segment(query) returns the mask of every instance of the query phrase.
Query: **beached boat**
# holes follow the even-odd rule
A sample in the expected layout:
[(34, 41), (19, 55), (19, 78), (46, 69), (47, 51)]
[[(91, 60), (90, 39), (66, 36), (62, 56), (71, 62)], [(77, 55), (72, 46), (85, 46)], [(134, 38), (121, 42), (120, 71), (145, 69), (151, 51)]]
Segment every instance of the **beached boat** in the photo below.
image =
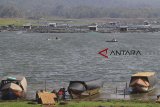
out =
[(129, 86), (131, 88), (133, 93), (136, 93), (139, 92), (137, 93), (142, 92), (147, 92), (153, 89), (156, 83), (156, 73), (154, 72), (139, 72), (131, 76), (131, 78)]
[(5, 100), (10, 99), (24, 98), (26, 96), (27, 86), (27, 82), (25, 77), (21, 76), (9, 76), (2, 78), (0, 86), (0, 90), (2, 95), (2, 99), (7, 99)]
[(68, 86), (68, 91), (72, 98), (80, 98), (94, 95), (99, 93), (99, 91), (103, 84), (102, 83), (101, 79), (95, 79), (92, 78), (88, 79), (84, 79), (81, 81), (78, 80), (74, 81), (70, 81), (69, 88)]

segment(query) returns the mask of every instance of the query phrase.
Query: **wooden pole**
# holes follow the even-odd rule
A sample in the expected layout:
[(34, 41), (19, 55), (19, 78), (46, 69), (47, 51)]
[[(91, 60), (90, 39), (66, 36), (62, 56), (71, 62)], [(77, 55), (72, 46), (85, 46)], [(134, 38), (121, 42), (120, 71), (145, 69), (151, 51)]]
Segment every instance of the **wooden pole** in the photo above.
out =
[(46, 78), (45, 81), (45, 92), (47, 90), (46, 87)]
[(125, 98), (125, 93), (126, 89), (124, 89), (124, 100)]
[(117, 93), (117, 86), (116, 88), (116, 95)]
[(126, 90), (128, 87), (128, 85), (126, 81)]
[(116, 99), (117, 97), (117, 86), (116, 88)]

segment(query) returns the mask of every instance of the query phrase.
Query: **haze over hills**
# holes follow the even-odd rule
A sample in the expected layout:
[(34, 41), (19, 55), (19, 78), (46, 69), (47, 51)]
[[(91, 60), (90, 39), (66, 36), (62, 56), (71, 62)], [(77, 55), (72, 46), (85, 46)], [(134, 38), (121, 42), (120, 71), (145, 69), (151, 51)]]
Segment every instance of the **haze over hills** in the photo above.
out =
[(0, 0), (1, 4), (15, 4), (20, 6), (31, 7), (29, 6), (34, 6), (38, 5), (43, 7), (43, 5), (50, 6), (54, 6), (58, 4), (61, 5), (59, 4), (66, 6), (72, 6), (85, 5), (89, 6), (106, 7), (130, 7), (134, 8), (139, 7), (160, 7), (160, 0)]
[(128, 18), (133, 17), (159, 17), (160, 15), (159, 11), (160, 9), (160, 0), (0, 0), (0, 17), (36, 17), (53, 16), (57, 16), (69, 18), (85, 18), (104, 17), (124, 17)]

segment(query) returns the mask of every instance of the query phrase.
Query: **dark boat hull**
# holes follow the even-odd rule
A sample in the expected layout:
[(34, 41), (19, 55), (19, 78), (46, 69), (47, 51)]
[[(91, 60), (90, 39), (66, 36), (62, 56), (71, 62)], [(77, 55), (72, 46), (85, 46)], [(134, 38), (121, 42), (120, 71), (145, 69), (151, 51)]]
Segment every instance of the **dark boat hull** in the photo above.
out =
[(10, 77), (6, 76), (7, 77), (2, 78), (0, 86), (1, 95), (2, 99), (9, 100), (20, 98), (25, 98), (26, 96), (27, 86), (27, 82), (25, 77), (21, 76), (14, 76)]
[(2, 91), (2, 99), (5, 100), (14, 100), (20, 98), (25, 98), (26, 95), (25, 94), (23, 91), (20, 91), (12, 90), (9, 89), (7, 90)]
[(149, 89), (144, 87), (132, 87), (132, 93), (138, 93), (136, 92), (144, 93), (149, 91)]
[(73, 98), (80, 98), (94, 95), (99, 93), (99, 91), (102, 86), (102, 81), (100, 80), (95, 80), (93, 81), (71, 81), (68, 88), (68, 91), (72, 97)]
[(108, 42), (119, 42), (117, 41), (105, 41)]
[(70, 91), (70, 93), (72, 97), (72, 98), (76, 99), (77, 98), (83, 98), (87, 97), (92, 96), (99, 93), (100, 89), (101, 88), (98, 88), (96, 89), (85, 91), (81, 93), (75, 93), (74, 91)]

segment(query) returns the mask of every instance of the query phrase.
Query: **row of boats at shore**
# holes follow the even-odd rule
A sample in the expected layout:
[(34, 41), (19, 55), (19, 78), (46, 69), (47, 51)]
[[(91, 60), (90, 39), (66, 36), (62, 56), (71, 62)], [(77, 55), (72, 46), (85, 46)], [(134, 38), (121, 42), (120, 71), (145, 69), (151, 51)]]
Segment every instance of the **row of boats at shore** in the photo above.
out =
[[(0, 85), (1, 99), (5, 99), (6, 100), (11, 99), (24, 98), (26, 97), (27, 87), (27, 81), (25, 77), (23, 76), (7, 76), (3, 78), (2, 77)], [(81, 98), (94, 95), (99, 93), (100, 90), (103, 86), (103, 82), (101, 79), (97, 78), (86, 78), (88, 79), (70, 81), (69, 85), (67, 90), (71, 97), (72, 98)], [(157, 78), (156, 77), (156, 73), (154, 72), (139, 72), (137, 73), (132, 75), (130, 80), (129, 87), (131, 89), (131, 93), (138, 93), (147, 92), (153, 89), (156, 83)]]

